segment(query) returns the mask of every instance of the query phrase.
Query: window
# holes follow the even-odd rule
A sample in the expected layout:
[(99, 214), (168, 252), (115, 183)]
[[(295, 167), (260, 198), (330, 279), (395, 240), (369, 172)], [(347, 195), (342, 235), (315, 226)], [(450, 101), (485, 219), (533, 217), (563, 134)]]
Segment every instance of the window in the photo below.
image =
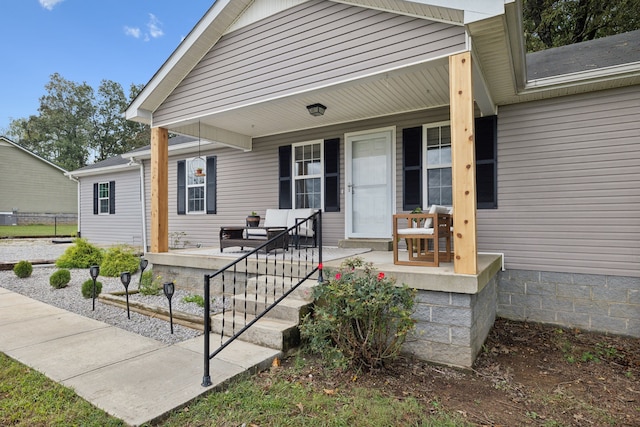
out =
[(111, 181), (107, 182), (93, 183), (93, 213), (97, 215), (104, 215), (115, 214), (115, 181)]
[[(403, 129), (403, 210), (409, 211), (417, 207), (427, 207), (433, 204), (452, 205), (451, 133), (449, 122), (445, 122)], [(476, 192), (478, 209), (497, 209), (497, 116), (488, 116), (475, 119)]]
[(187, 213), (204, 213), (205, 209), (205, 188), (206, 166), (203, 159), (199, 157), (187, 160), (187, 190), (186, 194), (187, 200)]
[(424, 138), (426, 142), (426, 175), (427, 205), (430, 206), (434, 204), (448, 206), (452, 206), (452, 180), (451, 157), (451, 134), (450, 125), (446, 124), (425, 127), (424, 132)]
[(98, 188), (99, 210), (99, 214), (109, 214), (109, 182), (99, 183)]
[(293, 145), (294, 196), (293, 203), (295, 208), (308, 208), (321, 209), (323, 200), (322, 184), (323, 168), (322, 141)]
[(307, 207), (317, 209), (321, 209), (324, 204), (324, 212), (339, 212), (341, 196), (340, 189), (340, 138), (334, 138), (321, 141), (316, 141), (291, 145), (280, 146), (278, 150), (279, 166), (278, 186), (279, 190), (279, 209), (290, 209), (294, 207)]
[(216, 157), (212, 156), (205, 159), (200, 157), (178, 161), (177, 164), (177, 213), (180, 215), (189, 213), (194, 214), (198, 213), (215, 214), (216, 210), (217, 179), (216, 174), (217, 170)]

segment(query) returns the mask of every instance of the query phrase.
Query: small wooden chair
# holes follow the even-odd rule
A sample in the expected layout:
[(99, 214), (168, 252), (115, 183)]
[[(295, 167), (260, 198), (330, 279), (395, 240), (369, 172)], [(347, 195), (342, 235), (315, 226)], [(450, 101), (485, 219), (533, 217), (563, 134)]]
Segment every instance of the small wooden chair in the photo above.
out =
[[(397, 214), (393, 216), (393, 238), (394, 264), (403, 265), (438, 266), (440, 261), (450, 262), (452, 258), (451, 245), (451, 238), (452, 216), (448, 213), (449, 209), (445, 206), (433, 205), (428, 213), (419, 213)], [(402, 237), (406, 240), (408, 255), (408, 261), (399, 260), (398, 251), (399, 242)], [(440, 244), (442, 239), (444, 243), (444, 248)]]

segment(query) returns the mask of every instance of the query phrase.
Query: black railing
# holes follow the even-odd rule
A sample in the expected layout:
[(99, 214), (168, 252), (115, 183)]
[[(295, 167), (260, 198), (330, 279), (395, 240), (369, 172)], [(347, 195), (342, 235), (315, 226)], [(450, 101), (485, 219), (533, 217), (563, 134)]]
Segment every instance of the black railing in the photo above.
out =
[[(210, 360), (217, 355), (298, 288), (303, 283), (317, 273), (319, 282), (323, 282), (322, 269), (322, 215), (320, 210), (307, 218), (296, 219), (295, 225), (281, 232), (254, 249), (212, 274), (204, 274), (204, 372), (202, 386), (207, 387), (211, 385), (210, 368)], [(221, 318), (220, 333), (220, 345), (211, 353), (211, 289), (213, 279), (220, 294), (221, 307), (219, 313)], [(281, 242), (283, 238), (293, 244), (286, 250), (270, 253), (267, 249), (274, 247), (274, 242)], [(312, 245), (303, 245), (303, 237), (306, 244), (311, 239)], [(314, 230), (310, 237), (308, 230)]]

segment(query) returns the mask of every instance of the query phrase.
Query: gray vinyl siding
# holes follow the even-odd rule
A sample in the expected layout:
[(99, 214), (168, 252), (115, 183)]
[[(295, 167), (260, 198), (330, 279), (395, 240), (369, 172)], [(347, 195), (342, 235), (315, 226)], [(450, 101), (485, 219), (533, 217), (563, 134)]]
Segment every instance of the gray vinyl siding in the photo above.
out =
[(640, 86), (500, 107), (498, 123), (498, 210), (478, 210), (479, 251), (505, 252), (506, 268), (517, 269), (640, 277), (640, 119)]
[[(345, 209), (344, 190), (345, 186), (344, 145), (344, 133), (354, 132), (392, 126), (397, 126), (396, 138), (397, 204), (400, 210), (402, 205), (401, 160), (401, 128), (419, 126), (425, 123), (446, 120), (448, 116), (448, 107), (379, 118), (274, 136), (265, 137), (254, 140), (253, 151), (246, 153), (236, 149), (224, 148), (202, 152), (202, 156), (217, 155), (217, 214), (211, 215), (198, 214), (188, 215), (178, 215), (176, 203), (176, 181), (177, 161), (194, 156), (170, 156), (169, 164), (169, 233), (185, 232), (185, 238), (191, 245), (200, 244), (207, 247), (218, 246), (220, 226), (243, 225), (247, 215), (254, 210), (263, 217), (267, 208), (278, 208), (278, 147), (295, 143), (336, 138), (340, 138), (340, 212), (323, 213), (323, 243), (328, 246), (336, 246), (339, 240), (345, 238)], [(150, 172), (148, 160), (145, 165), (147, 224), (150, 225)]]
[(14, 210), (24, 214), (31, 213), (38, 214), (45, 213), (54, 214), (58, 213), (77, 214), (77, 184), (64, 175), (63, 171), (32, 155), (10, 144), (0, 141), (0, 212), (10, 212)]
[(463, 27), (339, 3), (320, 1), (309, 1), (225, 35), (179, 85), (154, 113), (154, 126), (162, 126), (180, 119), (196, 116), (206, 111), (222, 111), (239, 106), (320, 88), (328, 85), (377, 73), (393, 68), (423, 62), (465, 50), (465, 33)]
[[(101, 175), (87, 176), (80, 178), (81, 203), (80, 208), (80, 227), (81, 237), (87, 239), (93, 244), (102, 245), (126, 244), (142, 248), (143, 243), (142, 234), (143, 229), (142, 224), (140, 180), (140, 172), (137, 167), (126, 171), (106, 173)], [(115, 214), (104, 215), (94, 214), (93, 207), (93, 189), (94, 183), (110, 182), (115, 180)]]

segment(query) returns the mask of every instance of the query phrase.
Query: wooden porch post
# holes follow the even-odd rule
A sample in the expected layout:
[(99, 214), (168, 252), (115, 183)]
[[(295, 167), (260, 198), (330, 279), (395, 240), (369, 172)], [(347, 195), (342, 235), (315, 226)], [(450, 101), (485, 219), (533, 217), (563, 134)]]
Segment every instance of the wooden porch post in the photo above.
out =
[(452, 152), (453, 201), (454, 237), (454, 272), (460, 274), (477, 274), (477, 235), (476, 212), (475, 154), (474, 141), (474, 111), (471, 55), (469, 51), (449, 57), (450, 93), (450, 108)]
[(154, 253), (168, 252), (168, 131), (166, 128), (151, 128), (151, 227), (150, 231), (151, 237), (150, 251)]

